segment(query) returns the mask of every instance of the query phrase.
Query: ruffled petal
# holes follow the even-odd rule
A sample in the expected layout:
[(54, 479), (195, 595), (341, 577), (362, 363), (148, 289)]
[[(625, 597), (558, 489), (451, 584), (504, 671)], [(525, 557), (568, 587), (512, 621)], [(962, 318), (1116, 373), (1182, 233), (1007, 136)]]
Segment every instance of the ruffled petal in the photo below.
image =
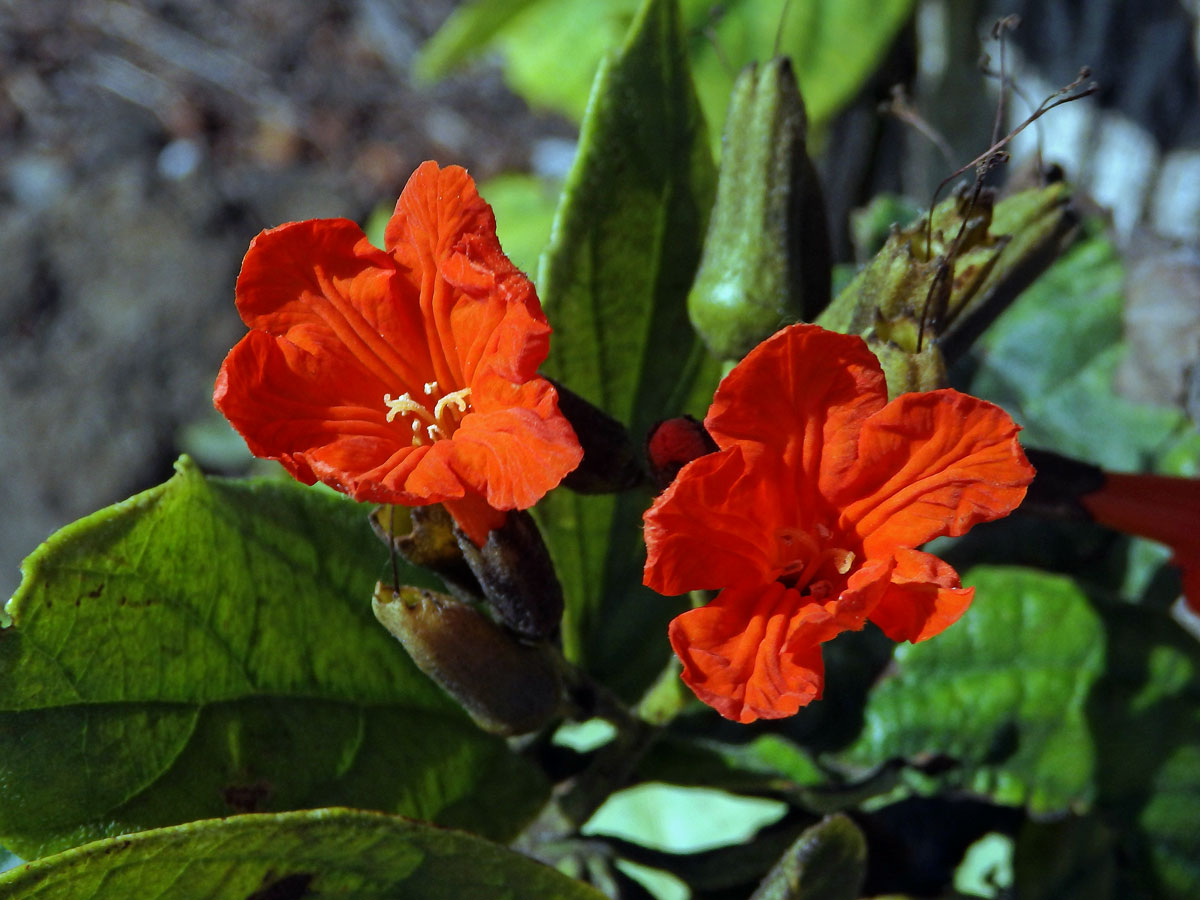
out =
[(781, 330), (750, 352), (720, 384), (704, 424), (721, 448), (744, 442), (764, 445), (782, 456), (811, 493), (838, 484), (854, 460), (858, 447), (858, 430), (865, 419), (886, 405), (886, 385), (879, 362), (860, 337), (830, 332), (813, 325), (797, 324)]
[(669, 626), (669, 641), (683, 664), (682, 678), (701, 700), (727, 718), (747, 724), (757, 719), (788, 717), (823, 694), (823, 668), (820, 645), (841, 630), (823, 607), (803, 599), (798, 592), (773, 581), (767, 585), (726, 589), (711, 603), (678, 616)]
[(945, 562), (930, 554), (910, 549), (900, 549), (895, 552), (895, 564), (887, 590), (869, 617), (891, 640), (915, 642), (922, 641), (939, 633), (959, 619), (971, 604), (974, 588), (961, 588), (957, 572)]
[(283, 338), (252, 330), (231, 351), (221, 366), (214, 393), (214, 403), (243, 437), (254, 456), (279, 460), (297, 479), (309, 484), (319, 479), (360, 499), (378, 502), (399, 502), (392, 491), (367, 474), (381, 467), (397, 465), (414, 450), (407, 435), (401, 435), (386, 420), (379, 383), (364, 369), (347, 365), (335, 355), (309, 353)]
[(410, 176), (385, 231), (385, 245), (418, 292), (423, 318), (423, 335), (431, 350), (435, 374), (441, 385), (469, 386), (482, 368), (518, 384), (531, 378), (547, 356), (550, 330), (531, 282), (505, 257), (496, 236), (494, 215), (489, 205), (480, 197), (472, 178), (460, 166), (441, 168), (430, 161), (424, 163)]
[(787, 473), (764, 457), (751, 466), (742, 447), (735, 446), (727, 450), (703, 456), (686, 465), (644, 515), (644, 532), (647, 549), (644, 583), (661, 594), (672, 595), (700, 589), (717, 589), (742, 584), (761, 584), (774, 579), (775, 530), (794, 523), (795, 518), (784, 519), (782, 510), (792, 506)]
[(950, 389), (902, 395), (863, 423), (859, 439), (858, 461), (829, 498), (842, 508), (841, 526), (860, 535), (867, 557), (885, 556), (898, 547), (914, 547), (941, 535), (961, 535), (976, 524), (1002, 517), (1018, 506), (1034, 473), (1017, 441), (1018, 426), (1000, 407)]
[(518, 386), (493, 376), (481, 389), (475, 410), (464, 418), (449, 443), (453, 446), (453, 466), (459, 477), (471, 490), (484, 496), (492, 507), (503, 510), (530, 508), (579, 464), (584, 454), (571, 425), (559, 411), (555, 388), (546, 379), (536, 378)]
[[(236, 286), (236, 304), (246, 326), (284, 339), (322, 363), (330, 373), (345, 373), (356, 369), (369, 374), (393, 396), (418, 387), (433, 376), (429, 355), (423, 339), (419, 307), (387, 254), (371, 246), (357, 225), (342, 218), (291, 223), (261, 232), (252, 242), (243, 262)], [(382, 392), (374, 400), (382, 404)]]

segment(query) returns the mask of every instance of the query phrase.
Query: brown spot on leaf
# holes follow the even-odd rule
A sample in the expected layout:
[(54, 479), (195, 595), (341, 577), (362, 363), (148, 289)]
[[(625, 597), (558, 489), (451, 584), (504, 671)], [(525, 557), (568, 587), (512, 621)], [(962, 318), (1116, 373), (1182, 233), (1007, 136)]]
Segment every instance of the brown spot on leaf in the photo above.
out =
[(93, 599), (101, 597), (106, 584), (102, 583), (92, 590), (85, 595)]

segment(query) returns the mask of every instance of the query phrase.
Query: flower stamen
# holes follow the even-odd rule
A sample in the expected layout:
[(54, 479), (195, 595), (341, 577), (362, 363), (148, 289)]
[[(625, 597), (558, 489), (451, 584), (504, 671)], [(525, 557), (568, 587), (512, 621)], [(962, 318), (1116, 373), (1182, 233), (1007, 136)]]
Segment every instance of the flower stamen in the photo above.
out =
[[(384, 395), (383, 402), (388, 409), (386, 420), (390, 423), (398, 416), (413, 416), (411, 423), (413, 445), (418, 446), (450, 437), (457, 428), (463, 415), (470, 409), (469, 398), (471, 391), (469, 387), (448, 393), (437, 399), (431, 412), (426, 404), (413, 399), (410, 393), (406, 392), (393, 399), (389, 393)], [(423, 384), (423, 392), (431, 397), (439, 388), (436, 380)]]

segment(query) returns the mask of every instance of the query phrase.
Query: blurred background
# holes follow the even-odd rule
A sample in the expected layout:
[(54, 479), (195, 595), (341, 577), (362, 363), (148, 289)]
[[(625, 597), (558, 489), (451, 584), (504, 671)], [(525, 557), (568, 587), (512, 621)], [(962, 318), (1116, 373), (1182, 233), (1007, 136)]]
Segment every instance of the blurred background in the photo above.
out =
[[(636, 3), (553, 0), (462, 5), (446, 0), (320, 0), (283, 4), (265, 0), (0, 0), (0, 526), (0, 598), (17, 588), (20, 561), (55, 528), (169, 478), (175, 457), (188, 451), (209, 471), (245, 472), (250, 458), (211, 407), (211, 386), (222, 357), (244, 331), (233, 305), (233, 284), (247, 243), (262, 228), (307, 217), (344, 216), (365, 223), (386, 215), (412, 169), (425, 158), (467, 166), (497, 207), (501, 236), (519, 264), (536, 276), (536, 253), (549, 231), (557, 182), (568, 170), (589, 81), (604, 43), (618, 41)], [(981, 50), (999, 67), (998, 46), (986, 38), (999, 15), (1022, 16), (1005, 50), (1005, 66), (1022, 92), (1005, 109), (1006, 128), (1016, 126), (1040, 100), (1090, 67), (1098, 92), (1050, 113), (1015, 142), (1008, 177), (1027, 176), (1039, 160), (1057, 164), (1081, 187), (1086, 208), (1107, 217), (1125, 263), (1127, 355), (1113, 389), (1140, 403), (1182, 407), (1196, 420), (1200, 396), (1200, 105), (1198, 0), (879, 0), (879, 21), (811, 46), (814, 70), (846, 74), (834, 90), (801, 72), (839, 261), (856, 259), (851, 212), (884, 190), (926, 206), (938, 182), (989, 146), (998, 86), (980, 71)], [(682, 4), (701, 65), (700, 91), (727, 92), (739, 55), (768, 55), (771, 47), (731, 46), (739, 34), (775, 34), (783, 0)], [(910, 124), (879, 111), (899, 83), (928, 128), (942, 135), (948, 156)], [(823, 5), (819, 0), (791, 0), (802, 16)]]

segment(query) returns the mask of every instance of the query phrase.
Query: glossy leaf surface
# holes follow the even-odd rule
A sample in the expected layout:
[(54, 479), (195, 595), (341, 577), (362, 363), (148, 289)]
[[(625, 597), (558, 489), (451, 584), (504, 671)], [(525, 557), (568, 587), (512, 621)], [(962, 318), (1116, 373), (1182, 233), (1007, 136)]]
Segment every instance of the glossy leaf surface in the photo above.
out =
[[(370, 612), (371, 585), (384, 573), (386, 554), (366, 523), (367, 507), (289, 482), (206, 479), (184, 458), (171, 481), (77, 522), (50, 538), (25, 562), (23, 585), (6, 607), (14, 623), (0, 635), (0, 783), (0, 832), (4, 844), (28, 859), (104, 836), (232, 813), (353, 804), (508, 836), (538, 802), (544, 783), (497, 739), (480, 733), (459, 708), (422, 675)], [(401, 579), (432, 586), (431, 576), (407, 568)]]

